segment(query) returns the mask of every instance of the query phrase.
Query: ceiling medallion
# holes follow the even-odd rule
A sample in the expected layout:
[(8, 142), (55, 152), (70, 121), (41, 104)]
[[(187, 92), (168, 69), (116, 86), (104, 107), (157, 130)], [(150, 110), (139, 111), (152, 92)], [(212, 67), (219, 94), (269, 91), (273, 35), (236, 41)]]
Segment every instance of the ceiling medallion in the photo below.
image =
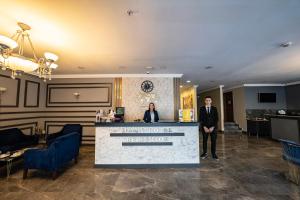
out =
[[(1, 35), (0, 36), (0, 66), (2, 70), (7, 70), (7, 69), (11, 70), (11, 77), (15, 79), (15, 76), (20, 75), (25, 72), (26, 73), (35, 72), (38, 76), (46, 81), (47, 78), (51, 79), (52, 70), (57, 68), (59, 66), (55, 63), (58, 59), (58, 56), (52, 53), (46, 52), (44, 53), (44, 57), (38, 58), (32, 42), (29, 33), (28, 33), (31, 28), (30, 26), (22, 22), (18, 22), (19, 30), (17, 30), (15, 34), (11, 38)], [(25, 57), (24, 54), (25, 43), (26, 39), (28, 41), (30, 49), (31, 49), (32, 57)]]

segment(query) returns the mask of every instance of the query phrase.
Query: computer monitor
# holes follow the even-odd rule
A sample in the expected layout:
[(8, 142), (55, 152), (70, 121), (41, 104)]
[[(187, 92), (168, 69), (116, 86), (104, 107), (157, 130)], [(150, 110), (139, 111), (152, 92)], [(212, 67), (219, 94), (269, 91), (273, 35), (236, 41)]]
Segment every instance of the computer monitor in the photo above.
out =
[(125, 107), (116, 107), (115, 122), (124, 122)]
[(125, 107), (116, 107), (116, 115), (119, 116), (124, 116), (125, 112)]

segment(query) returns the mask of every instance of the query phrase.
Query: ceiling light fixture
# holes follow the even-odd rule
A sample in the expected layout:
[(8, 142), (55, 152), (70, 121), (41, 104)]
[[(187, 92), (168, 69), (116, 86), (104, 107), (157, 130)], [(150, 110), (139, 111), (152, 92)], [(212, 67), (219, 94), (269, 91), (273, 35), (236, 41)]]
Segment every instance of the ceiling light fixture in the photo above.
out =
[(214, 68), (211, 66), (206, 66), (205, 69), (208, 70)]
[(126, 10), (128, 11), (126, 12), (128, 16), (133, 16), (131, 15), (135, 14), (139, 12), (136, 10), (128, 9), (130, 10)]
[[(10, 38), (2, 35), (0, 35), (0, 64), (2, 71), (7, 69), (11, 70), (11, 77), (15, 79), (15, 76), (23, 74), (23, 73), (36, 72), (40, 78), (43, 78), (45, 82), (47, 78), (51, 79), (52, 70), (57, 68), (59, 66), (54, 63), (58, 60), (58, 56), (52, 53), (48, 52), (44, 53), (44, 57), (38, 58), (32, 42), (30, 36), (28, 32), (32, 28), (28, 25), (20, 22), (18, 22), (19, 30), (17, 30), (15, 34)], [(32, 58), (24, 56), (25, 40), (27, 40), (32, 53)]]
[(284, 47), (288, 47), (292, 45), (292, 42), (290, 41), (282, 43), (281, 42), (280, 47), (286, 48)]
[(183, 85), (180, 85), (180, 88), (183, 88)]
[(187, 80), (186, 83), (191, 83), (191, 81), (189, 80)]

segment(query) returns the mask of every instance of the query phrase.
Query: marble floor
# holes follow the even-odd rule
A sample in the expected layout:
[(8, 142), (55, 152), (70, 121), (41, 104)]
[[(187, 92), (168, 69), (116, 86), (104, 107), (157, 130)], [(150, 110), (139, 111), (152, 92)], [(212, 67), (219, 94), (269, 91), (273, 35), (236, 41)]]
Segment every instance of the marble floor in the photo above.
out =
[(44, 172), (30, 171), (28, 179), (22, 181), (22, 171), (20, 170), (12, 174), (8, 180), (2, 176), (0, 179), (0, 199), (3, 200), (7, 199), (12, 200), (17, 199), (24, 200), (28, 199), (32, 200), (41, 199), (45, 200), (58, 199), (66, 200), (77, 199), (87, 200), (94, 199), (104, 200), (109, 199), (132, 200), (170, 200), (181, 199), (185, 200), (192, 199), (211, 199), (215, 200), (222, 199), (243, 199), (247, 200), (254, 199), (300, 199), (300, 187), (286, 180), (284, 174), (287, 170), (287, 166), (281, 158), (281, 148), (279, 143), (266, 139), (251, 137), (235, 135), (218, 135), (217, 152), (221, 160), (215, 161), (211, 159), (203, 160), (200, 168), (188, 169), (93, 169), (94, 155), (93, 146), (86, 146), (82, 147), (78, 164), (71, 163), (57, 179), (53, 181), (50, 175)]

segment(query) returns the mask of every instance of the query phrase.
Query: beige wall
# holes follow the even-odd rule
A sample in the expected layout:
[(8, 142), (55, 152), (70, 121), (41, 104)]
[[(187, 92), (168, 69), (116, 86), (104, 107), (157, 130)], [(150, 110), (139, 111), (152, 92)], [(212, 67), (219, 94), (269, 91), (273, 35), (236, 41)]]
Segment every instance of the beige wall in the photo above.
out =
[(243, 129), (245, 132), (247, 129), (246, 113), (245, 106), (245, 91), (244, 87), (239, 87), (241, 88), (236, 88), (232, 90), (231, 89), (233, 96), (233, 105), (234, 122), (239, 125), (239, 127)]
[[(144, 111), (147, 109), (150, 102), (154, 102), (158, 111), (161, 120), (174, 120), (174, 97), (173, 78), (146, 78), (123, 78), (122, 83), (122, 91), (123, 95), (122, 100), (122, 104), (125, 108), (125, 120), (131, 121), (137, 119), (143, 119)], [(141, 90), (141, 85), (144, 80), (149, 80), (153, 82), (154, 88), (152, 92), (146, 93)]]
[(204, 97), (207, 96), (211, 96), (212, 98), (212, 105), (216, 107), (218, 111), (219, 118), (218, 129), (222, 131), (224, 131), (224, 119), (223, 112), (224, 114), (223, 107), (223, 97), (222, 92), (223, 94), (222, 87), (220, 87), (209, 91), (201, 92), (200, 90), (199, 109), (200, 107), (200, 106), (204, 106)]
[[(114, 108), (114, 99), (113, 90), (114, 78), (74, 78), (72, 79), (54, 79), (47, 82), (47, 86), (43, 94), (48, 99), (44, 102), (46, 106), (44, 117), (44, 127), (47, 132), (52, 133), (59, 130), (67, 123), (80, 123), (83, 127), (83, 137), (84, 143), (94, 143), (95, 127), (94, 129), (95, 114), (96, 110), (101, 109), (108, 111), (109, 109)], [(72, 93), (80, 93), (79, 97), (76, 98)]]
[[(100, 108), (106, 110), (114, 107), (113, 83), (114, 79), (112, 78), (107, 79), (103, 78), (91, 79), (55, 79), (46, 83), (36, 77), (28, 75), (21, 75), (17, 81), (5, 76), (10, 74), (7, 72), (0, 71), (0, 79), (0, 87), (4, 87), (8, 89), (2, 96), (2, 107), (0, 107), (0, 129), (15, 127), (21, 128), (26, 134), (30, 134), (35, 128), (37, 126), (45, 130), (50, 133), (56, 132), (62, 128), (65, 123), (79, 123), (83, 125), (83, 137), (85, 143), (93, 143), (95, 131), (94, 129), (95, 111)], [(75, 92), (81, 93), (78, 99), (72, 94)], [(38, 82), (40, 85), (40, 91), (38, 96), (37, 88)], [(19, 99), (19, 103), (18, 106), (13, 107), (17, 99)], [(39, 103), (38, 107), (33, 107), (37, 102), (39, 96)], [(18, 80), (20, 83), (20, 88), (18, 93)], [(26, 98), (27, 98), (25, 106), (25, 93), (27, 93)], [(51, 87), (52, 89), (51, 93), (49, 92)], [(5, 105), (10, 106), (12, 107), (6, 107)]]
[[(113, 94), (114, 82), (114, 78), (60, 79), (54, 79), (45, 83), (37, 77), (29, 75), (23, 75), (14, 80), (9, 77), (9, 72), (4, 71), (0, 71), (0, 87), (4, 87), (8, 89), (2, 96), (1, 104), (5, 106), (0, 107), (0, 129), (15, 127), (21, 128), (27, 134), (34, 133), (35, 128), (38, 127), (49, 133), (55, 132), (59, 130), (67, 123), (80, 123), (83, 127), (83, 137), (84, 143), (94, 143), (94, 136), (95, 132), (94, 128), (95, 112), (98, 109), (102, 109), (107, 110), (114, 107), (115, 97)], [(144, 92), (141, 91), (141, 84), (146, 78), (123, 78), (123, 96), (122, 103), (126, 108), (125, 112), (128, 120), (132, 120), (136, 118), (142, 118), (144, 112), (149, 103), (139, 101), (142, 99), (147, 99)], [(161, 119), (174, 120), (174, 78), (147, 78), (147, 80), (151, 80), (154, 84), (153, 97), (152, 101), (156, 104)], [(77, 92), (81, 95), (77, 98), (72, 94)], [(17, 87), (20, 82), (20, 88)], [(18, 99), (18, 105), (15, 105)], [(37, 106), (37, 99), (39, 101)]]
[(45, 110), (45, 95), (42, 95), (43, 91), (45, 91), (45, 83), (41, 80), (36, 77), (29, 75), (24, 75), (20, 77), (15, 79), (10, 79), (10, 71), (0, 71), (0, 87), (4, 87), (8, 90), (1, 95), (0, 116), (0, 129), (15, 127), (22, 129), (25, 134), (29, 134), (34, 133), (35, 128), (38, 126), (43, 126), (43, 121), (40, 117), (41, 112)]

